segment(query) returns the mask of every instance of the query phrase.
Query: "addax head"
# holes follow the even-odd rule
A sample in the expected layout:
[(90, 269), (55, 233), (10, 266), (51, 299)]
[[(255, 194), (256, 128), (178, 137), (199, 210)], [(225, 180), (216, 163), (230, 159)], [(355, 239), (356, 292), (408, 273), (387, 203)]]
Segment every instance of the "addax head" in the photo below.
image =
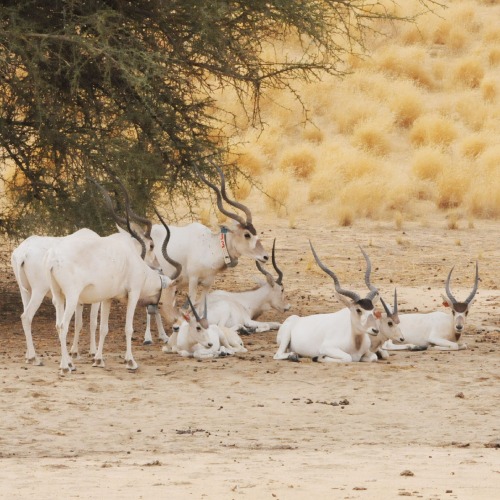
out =
[(275, 241), (274, 239), (272, 250), (272, 263), (275, 270), (277, 272), (278, 278), (276, 279), (266, 270), (262, 266), (258, 261), (256, 265), (259, 270), (266, 278), (267, 285), (263, 285), (269, 287), (269, 294), (268, 296), (271, 307), (276, 310), (284, 313), (290, 309), (290, 305), (286, 301), (284, 289), (284, 285), (282, 284), (283, 276), (283, 272), (277, 267), (275, 256)]
[[(217, 205), (221, 213), (232, 219), (233, 223), (229, 226), (224, 228), (225, 231), (231, 234), (233, 252), (235, 253), (234, 257), (247, 256), (252, 258), (259, 262), (264, 262), (268, 261), (269, 257), (257, 235), (256, 230), (252, 222), (252, 215), (248, 207), (229, 198), (226, 192), (225, 179), (223, 172), (219, 167), (216, 167), (221, 179), (221, 185), (220, 190), (216, 185), (211, 182), (196, 168), (196, 173), (199, 178), (215, 192), (217, 200)], [(240, 210), (244, 213), (245, 217), (227, 210), (223, 205), (223, 200), (232, 206)]]
[(205, 298), (205, 309), (203, 317), (200, 318), (196, 310), (189, 297), (188, 296), (188, 301), (194, 317), (188, 320), (189, 326), (189, 334), (191, 338), (192, 343), (195, 344), (197, 343), (206, 348), (210, 348), (213, 344), (210, 342), (210, 338), (208, 332), (209, 325), (207, 319), (207, 302)]
[(390, 308), (381, 297), (380, 299), (385, 311), (385, 315), (381, 315), (379, 320), (380, 328), (380, 333), (388, 339), (400, 342), (404, 342), (404, 337), (399, 326), (400, 322), (398, 314), (397, 292), (395, 288), (394, 293), (394, 300), (393, 311), (391, 312)]
[(454, 268), (453, 266), (449, 273), (445, 284), (446, 298), (443, 294), (443, 304), (447, 307), (451, 307), (452, 314), (454, 319), (454, 328), (456, 340), (458, 340), (464, 331), (466, 318), (467, 317), (471, 306), (474, 300), (478, 287), (479, 278), (478, 273), (478, 263), (476, 260), (476, 270), (474, 284), (471, 292), (464, 302), (457, 301), (450, 291), (450, 279)]

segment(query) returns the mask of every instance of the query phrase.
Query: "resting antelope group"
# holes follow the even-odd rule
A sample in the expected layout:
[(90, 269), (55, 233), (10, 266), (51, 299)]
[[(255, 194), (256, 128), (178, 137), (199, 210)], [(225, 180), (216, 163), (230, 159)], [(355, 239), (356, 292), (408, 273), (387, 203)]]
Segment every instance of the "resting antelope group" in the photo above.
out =
[[(297, 361), (304, 356), (319, 362), (369, 362), (388, 358), (390, 350), (419, 350), (431, 347), (442, 350), (458, 350), (467, 348), (461, 341), (466, 319), (478, 289), (479, 273), (477, 261), (473, 289), (464, 302), (459, 302), (451, 293), (450, 284), (453, 268), (449, 272), (445, 286), (445, 304), (451, 308), (451, 314), (436, 311), (425, 314), (399, 314), (396, 289), (391, 310), (371, 281), (371, 260), (360, 246), (366, 265), (364, 280), (368, 290), (365, 296), (341, 286), (338, 275), (321, 261), (311, 242), (310, 249), (317, 264), (333, 281), (336, 297), (346, 307), (337, 311), (324, 311), (308, 316), (291, 315), (283, 322), (258, 320), (263, 313), (274, 311), (284, 314), (290, 309), (285, 293), (283, 281), (284, 273), (278, 266), (274, 239), (270, 258), (257, 234), (249, 207), (228, 198), (223, 171), (218, 169), (220, 188), (195, 169), (198, 178), (215, 193), (218, 210), (232, 221), (215, 232), (198, 222), (180, 227), (168, 225), (155, 208), (160, 224), (156, 224), (132, 211), (128, 194), (122, 182), (117, 178), (125, 198), (125, 218), (117, 214), (109, 194), (98, 182), (94, 181), (119, 231), (105, 237), (85, 228), (65, 237), (30, 236), (13, 251), (11, 262), (20, 289), (23, 305), (21, 319), (26, 339), (26, 362), (38, 365), (43, 363), (35, 350), (32, 331), (32, 321), (45, 296), (51, 295), (55, 310), (55, 325), (61, 348), (60, 373), (67, 374), (75, 369), (74, 359), (78, 359), (83, 304), (91, 304), (90, 349), (94, 366), (103, 367), (105, 363), (103, 352), (112, 300), (126, 301), (125, 326), (126, 349), (124, 358), (127, 369), (134, 371), (138, 367), (132, 352), (133, 321), (137, 305), (146, 306), (148, 310), (144, 344), (152, 344), (150, 318), (155, 316), (159, 337), (164, 344), (162, 351), (202, 359), (247, 352), (240, 334), (278, 330), (276, 359)], [(266, 278), (255, 289), (243, 291), (210, 290), (218, 274), (237, 265), (240, 256), (254, 259), (259, 274)], [(75, 317), (75, 333), (71, 350), (67, 349), (67, 336), (71, 318)], [(225, 208), (223, 202), (243, 212), (244, 217)], [(173, 328), (170, 336), (166, 334), (161, 318)], [(99, 307), (100, 311), (99, 342), (95, 338)], [(177, 291), (186, 292), (186, 299), (177, 301)], [(263, 266), (270, 260), (276, 276)]]

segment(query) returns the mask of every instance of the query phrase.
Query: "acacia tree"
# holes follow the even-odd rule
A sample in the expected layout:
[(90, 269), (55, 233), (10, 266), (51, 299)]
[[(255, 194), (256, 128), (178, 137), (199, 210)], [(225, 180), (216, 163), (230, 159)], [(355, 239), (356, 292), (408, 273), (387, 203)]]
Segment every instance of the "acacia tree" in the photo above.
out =
[[(258, 122), (259, 98), (270, 88), (289, 88), (294, 79), (318, 78), (323, 72), (342, 75), (345, 53), (363, 49), (365, 34), (373, 28), (373, 18), (393, 18), (376, 0), (254, 0), (250, 1), (158, 0), (11, 0), (0, 4), (0, 168), (6, 193), (0, 203), (0, 228), (10, 234), (28, 233), (41, 229), (56, 234), (84, 226), (100, 229), (102, 222), (93, 193), (86, 181), (87, 176), (101, 179), (111, 172), (118, 174), (129, 187), (136, 211), (147, 210), (160, 191), (192, 197), (193, 164), (209, 176), (214, 164), (227, 167), (228, 143), (221, 134), (212, 93), (221, 87), (229, 86), (235, 89), (249, 115)], [(264, 47), (284, 42), (291, 37), (301, 40), (303, 50), (299, 59), (267, 60)]]

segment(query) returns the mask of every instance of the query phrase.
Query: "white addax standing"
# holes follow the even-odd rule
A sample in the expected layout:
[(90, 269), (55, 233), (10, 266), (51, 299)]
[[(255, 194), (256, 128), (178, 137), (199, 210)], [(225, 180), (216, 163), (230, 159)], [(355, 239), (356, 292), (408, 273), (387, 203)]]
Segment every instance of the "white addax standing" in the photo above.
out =
[[(11, 255), (11, 265), (20, 290), (23, 306), (21, 320), (27, 344), (26, 362), (36, 365), (43, 365), (42, 360), (36, 353), (33, 341), (32, 330), (33, 319), (43, 300), (50, 292), (50, 281), (43, 265), (44, 258), (47, 251), (61, 242), (65, 237), (56, 237), (32, 235), (20, 243)], [(135, 236), (127, 233), (117, 226), (119, 231), (127, 235), (127, 244), (133, 245), (137, 253), (142, 253), (146, 262), (153, 266), (158, 265), (154, 251), (154, 245), (150, 236), (151, 222), (145, 230), (138, 225), (134, 225)], [(83, 308), (82, 304), (78, 304), (75, 313), (75, 336), (70, 352), (73, 356), (78, 357), (78, 340), (82, 325), (82, 316)], [(90, 354), (95, 355), (96, 351), (95, 334), (99, 304), (93, 304), (90, 316)], [(92, 240), (101, 238), (98, 234), (87, 228), (78, 231), (70, 236)], [(117, 215), (108, 196), (106, 202), (117, 224), (126, 225), (126, 220)], [(130, 208), (126, 191), (124, 189), (127, 209), (132, 217), (140, 219)], [(145, 218), (140, 221), (145, 223)]]
[(451, 314), (439, 311), (424, 313), (400, 314), (400, 326), (407, 345), (395, 345), (388, 341), (383, 347), (390, 350), (400, 350), (404, 349), (415, 350), (415, 348), (425, 348), (431, 346), (438, 350), (460, 350), (468, 348), (465, 343), (458, 343), (464, 331), (466, 319), (475, 297), (478, 287), (479, 278), (477, 260), (474, 284), (471, 292), (464, 302), (457, 301), (452, 294), (450, 288), (450, 280), (453, 268), (449, 272), (446, 282), (445, 289), (447, 297), (443, 296), (445, 306), (451, 308)]
[(138, 366), (133, 357), (132, 350), (133, 316), (137, 305), (157, 305), (162, 315), (168, 321), (174, 321), (179, 315), (175, 305), (176, 281), (181, 271), (181, 266), (168, 257), (166, 250), (170, 233), (166, 227), (166, 235), (162, 245), (162, 250), (165, 260), (175, 266), (176, 270), (170, 278), (162, 275), (148, 266), (130, 243), (130, 237), (121, 233), (91, 240), (73, 235), (67, 237), (46, 252), (44, 263), (46, 271), (50, 277), (50, 286), (56, 311), (56, 327), (59, 335), (61, 347), (61, 357), (60, 370), (63, 375), (75, 368), (67, 350), (66, 340), (69, 323), (78, 303), (89, 304), (101, 302), (101, 319), (99, 344), (94, 360), (94, 366), (104, 366), (103, 355), (104, 340), (108, 332), (108, 321), (111, 303), (113, 299), (125, 300), (127, 304), (125, 328), (126, 340), (125, 362), (129, 370), (135, 370)]
[[(335, 285), (336, 297), (345, 304), (346, 308), (334, 313), (326, 314), (318, 314), (306, 317), (292, 316), (285, 321), (278, 331), (277, 340), (279, 347), (274, 359), (280, 360), (284, 359), (297, 360), (299, 356), (309, 357), (321, 362), (373, 361), (373, 355), (370, 351), (370, 336), (377, 335), (379, 330), (374, 305), (379, 297), (377, 289), (370, 287), (370, 291), (365, 298), (361, 298), (357, 293), (342, 289), (337, 276), (320, 261), (311, 243), (310, 245), (315, 259), (321, 269), (333, 279)], [(365, 274), (365, 279), (369, 284), (369, 274), (372, 268), (367, 260), (367, 270)]]
[[(179, 281), (180, 285), (188, 284), (188, 294), (195, 305), (204, 303), (205, 297), (213, 283), (217, 274), (230, 267), (237, 266), (239, 256), (247, 256), (261, 262), (266, 262), (269, 258), (267, 253), (264, 249), (253, 224), (250, 210), (244, 205), (228, 198), (225, 186), (225, 180), (222, 170), (217, 168), (222, 182), (220, 189), (197, 171), (197, 176), (215, 192), (217, 199), (217, 206), (221, 212), (232, 220), (232, 225), (222, 226), (219, 233), (214, 233), (207, 227), (199, 223), (194, 223), (181, 227), (169, 226), (172, 234), (171, 241), (169, 245), (169, 255), (182, 265), (182, 271)], [(165, 236), (165, 230), (163, 226), (153, 225), (151, 234), (157, 249)], [(161, 254), (157, 252), (157, 257), (163, 270), (168, 275), (171, 271), (171, 267)], [(223, 205), (223, 201), (244, 212), (246, 218), (226, 210)], [(144, 344), (152, 344), (149, 314), (144, 339)], [(157, 315), (156, 317), (160, 340), (166, 342), (168, 338)], [(201, 293), (197, 294), (200, 287)]]

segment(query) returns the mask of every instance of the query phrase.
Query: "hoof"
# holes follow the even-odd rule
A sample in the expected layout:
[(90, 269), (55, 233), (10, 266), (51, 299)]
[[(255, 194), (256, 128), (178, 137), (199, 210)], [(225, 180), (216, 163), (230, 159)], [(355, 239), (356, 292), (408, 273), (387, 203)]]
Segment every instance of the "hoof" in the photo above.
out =
[(409, 351), (417, 352), (418, 351), (423, 351), (427, 350), (427, 346), (418, 346), (416, 345), (409, 348)]
[(75, 360), (79, 360), (80, 358), (79, 353), (77, 352), (71, 352), (70, 354), (71, 358)]
[(102, 359), (94, 359), (94, 361), (92, 365), (94, 367), (104, 368), (105, 366), (104, 360)]
[(143, 345), (151, 345), (154, 343), (150, 340), (147, 340), (143, 342)]
[(133, 371), (137, 370), (138, 366), (136, 362), (133, 360), (127, 360), (126, 362), (127, 368), (129, 371)]
[(71, 374), (71, 370), (68, 366), (68, 368), (61, 368), (59, 372), (60, 375), (63, 376)]
[(43, 366), (43, 361), (40, 359), (36, 357), (30, 359), (26, 359), (26, 364), (31, 364), (34, 366)]
[(288, 360), (294, 362), (300, 362), (299, 355), (295, 353), (288, 355)]

